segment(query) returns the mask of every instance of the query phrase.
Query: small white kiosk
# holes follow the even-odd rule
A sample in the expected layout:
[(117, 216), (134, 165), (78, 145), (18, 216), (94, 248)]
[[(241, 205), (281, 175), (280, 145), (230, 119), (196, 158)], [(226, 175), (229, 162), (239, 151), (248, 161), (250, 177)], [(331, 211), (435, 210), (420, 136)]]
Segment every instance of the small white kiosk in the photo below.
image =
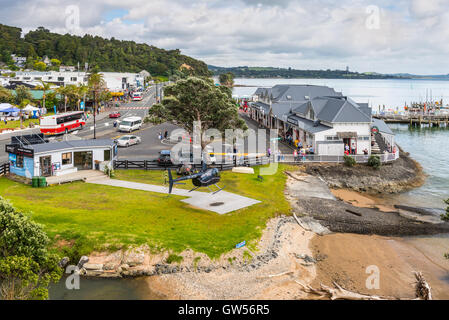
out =
[(10, 164), (10, 172), (14, 174), (28, 178), (35, 176), (58, 176), (76, 172), (80, 170), (103, 170), (106, 165), (110, 166), (113, 160), (117, 159), (117, 147), (115, 141), (108, 139), (94, 139), (90, 140), (80, 140), (66, 141), (28, 145), (24, 148), (20, 148), (8, 145), (6, 150), (9, 154)]

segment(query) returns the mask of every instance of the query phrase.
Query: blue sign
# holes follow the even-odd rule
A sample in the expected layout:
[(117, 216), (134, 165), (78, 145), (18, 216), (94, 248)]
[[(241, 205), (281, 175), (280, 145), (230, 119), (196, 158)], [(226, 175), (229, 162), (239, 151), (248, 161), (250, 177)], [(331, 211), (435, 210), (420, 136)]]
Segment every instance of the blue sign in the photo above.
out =
[(10, 152), (9, 157), (9, 161), (16, 161), (16, 154), (11, 154)]
[(57, 113), (56, 108), (55, 104), (53, 108), (54, 108), (54, 113), (56, 114)]
[(236, 245), (236, 248), (240, 248), (246, 245), (246, 241), (244, 241)]
[(83, 110), (84, 110), (84, 105), (85, 105), (84, 101), (81, 101), (80, 104), (80, 109)]

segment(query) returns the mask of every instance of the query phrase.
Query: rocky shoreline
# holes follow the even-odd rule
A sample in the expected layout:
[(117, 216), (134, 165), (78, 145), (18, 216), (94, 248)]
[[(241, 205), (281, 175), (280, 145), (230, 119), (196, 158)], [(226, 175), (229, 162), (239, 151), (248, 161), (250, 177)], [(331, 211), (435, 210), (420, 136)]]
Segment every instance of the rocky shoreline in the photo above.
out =
[(372, 194), (393, 193), (398, 193), (410, 190), (421, 186), (424, 184), (426, 177), (420, 164), (411, 158), (409, 154), (401, 150), (399, 159), (391, 163), (384, 164), (378, 171), (364, 164), (358, 164), (353, 167), (349, 167), (339, 164), (309, 164), (301, 168), (305, 173), (322, 178), (327, 184), (329, 188), (344, 188), (353, 190), (359, 192), (364, 192)]
[[(167, 263), (169, 252), (164, 252), (155, 254), (146, 246), (141, 246), (137, 248), (116, 251), (112, 253), (100, 252), (94, 252), (88, 256), (83, 256), (78, 263), (79, 274), (86, 277), (111, 278), (129, 278), (147, 276), (156, 276), (168, 274), (185, 273), (210, 273), (214, 271), (221, 270), (227, 271), (238, 270), (241, 272), (249, 272), (257, 270), (268, 264), (274, 259), (278, 257), (281, 245), (282, 230), (286, 225), (297, 224), (293, 217), (281, 216), (270, 221), (265, 232), (271, 235), (264, 241), (259, 244), (257, 255), (245, 247), (242, 249), (235, 249), (216, 260), (212, 260), (206, 255), (187, 250), (179, 254), (182, 259), (181, 263)], [(298, 259), (302, 259), (307, 263), (315, 260), (306, 254), (298, 254)], [(69, 259), (66, 257), (60, 261), (60, 267), (65, 267), (70, 264)]]

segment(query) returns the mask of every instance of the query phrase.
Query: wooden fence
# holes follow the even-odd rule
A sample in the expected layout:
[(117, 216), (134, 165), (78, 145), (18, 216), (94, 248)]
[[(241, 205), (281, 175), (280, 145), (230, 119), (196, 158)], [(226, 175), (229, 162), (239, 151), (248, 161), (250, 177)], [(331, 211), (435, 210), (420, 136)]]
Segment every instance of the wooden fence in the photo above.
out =
[(0, 176), (7, 174), (9, 174), (10, 170), (10, 166), (9, 161), (8, 163), (4, 163), (0, 165)]

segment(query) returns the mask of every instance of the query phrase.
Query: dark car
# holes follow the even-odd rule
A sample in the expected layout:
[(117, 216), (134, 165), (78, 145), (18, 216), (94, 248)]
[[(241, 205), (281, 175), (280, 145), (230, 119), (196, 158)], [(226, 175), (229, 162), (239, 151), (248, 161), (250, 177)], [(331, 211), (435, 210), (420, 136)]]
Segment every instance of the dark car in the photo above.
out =
[(158, 159), (157, 160), (158, 165), (165, 166), (169, 166), (173, 164), (170, 158), (170, 151), (168, 150), (162, 150), (159, 155)]

